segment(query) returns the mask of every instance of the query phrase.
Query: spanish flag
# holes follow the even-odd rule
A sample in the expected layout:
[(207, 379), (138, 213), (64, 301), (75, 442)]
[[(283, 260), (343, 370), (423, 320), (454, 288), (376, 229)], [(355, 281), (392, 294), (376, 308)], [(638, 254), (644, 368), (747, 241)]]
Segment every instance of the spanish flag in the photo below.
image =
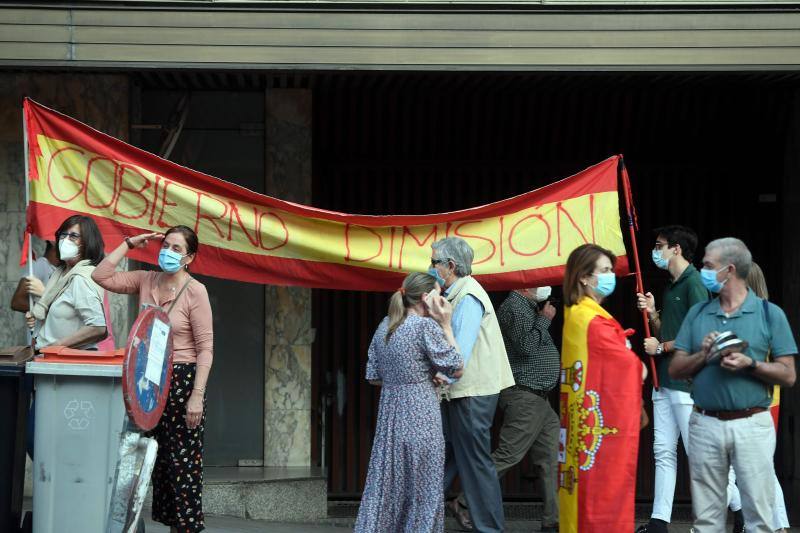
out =
[(769, 409), (771, 415), (773, 419), (774, 425), (777, 433), (779, 416), (780, 398), (780, 386), (776, 384), (773, 388), (772, 400)]
[[(160, 232), (180, 223), (196, 230), (203, 249), (192, 265), (192, 272), (247, 282), (349, 290), (394, 291), (408, 272), (425, 271), (429, 267), (432, 242), (447, 236), (464, 238), (474, 250), (474, 275), (488, 291), (561, 284), (566, 258), (575, 247), (591, 242), (609, 249), (620, 256), (619, 266), (626, 271), (628, 267), (619, 214), (619, 171), (622, 156), (613, 156), (575, 175), (525, 193), (485, 205), (444, 213), (413, 215), (361, 215), (329, 211), (260, 194), (215, 177), (178, 165), (104, 134), (72, 118), (26, 99), (24, 103), (27, 172), (30, 201), (27, 210), (27, 233), (50, 238), (62, 220), (78, 212), (94, 217), (109, 246), (116, 246), (124, 237), (146, 232)], [(128, 257), (151, 264), (157, 259), (152, 250), (134, 249)]]
[(610, 314), (591, 298), (585, 297), (578, 304), (565, 308), (560, 393), (561, 423), (559, 449), (559, 472), (560, 532), (605, 533), (613, 531), (634, 531), (634, 501), (641, 404), (642, 364), (629, 347), (627, 336), (633, 332), (624, 330)]

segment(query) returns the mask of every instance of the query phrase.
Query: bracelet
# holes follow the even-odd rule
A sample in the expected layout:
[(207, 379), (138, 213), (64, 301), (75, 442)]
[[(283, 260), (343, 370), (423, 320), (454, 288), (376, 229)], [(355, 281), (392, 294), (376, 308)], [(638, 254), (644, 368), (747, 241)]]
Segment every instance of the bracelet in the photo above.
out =
[(205, 393), (206, 389), (205, 388), (195, 387), (191, 390), (196, 391), (201, 391), (199, 392)]
[(131, 237), (126, 236), (125, 235), (124, 240), (129, 249), (134, 249), (135, 247), (130, 238)]

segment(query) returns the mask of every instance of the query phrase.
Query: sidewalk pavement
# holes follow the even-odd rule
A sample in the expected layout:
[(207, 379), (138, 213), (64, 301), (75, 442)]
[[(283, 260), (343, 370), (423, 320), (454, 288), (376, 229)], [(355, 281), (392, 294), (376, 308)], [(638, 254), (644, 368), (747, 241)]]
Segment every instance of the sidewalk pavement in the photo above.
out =
[[(341, 533), (352, 530), (354, 519), (333, 519), (325, 520), (315, 523), (301, 524), (279, 523), (220, 516), (206, 516), (206, 531), (210, 533), (254, 533), (258, 532), (279, 533)], [(539, 522), (530, 520), (506, 521), (506, 533), (530, 533), (538, 530)], [(148, 516), (146, 522), (146, 533), (169, 533), (168, 527), (150, 521)], [(690, 533), (690, 524), (686, 522), (675, 522), (670, 525), (670, 533)], [(446, 528), (447, 533), (457, 532), (456, 523), (448, 518)], [(800, 528), (792, 527), (789, 531), (793, 533), (800, 533)], [(732, 527), (729, 523), (728, 531)]]
[[(280, 533), (342, 533), (352, 529), (352, 525), (348, 528), (334, 525), (316, 524), (294, 524), (269, 522), (230, 517), (206, 516), (205, 521), (206, 531), (210, 533), (255, 533), (259, 532)], [(145, 521), (146, 533), (169, 533), (169, 527), (155, 523), (148, 519)]]

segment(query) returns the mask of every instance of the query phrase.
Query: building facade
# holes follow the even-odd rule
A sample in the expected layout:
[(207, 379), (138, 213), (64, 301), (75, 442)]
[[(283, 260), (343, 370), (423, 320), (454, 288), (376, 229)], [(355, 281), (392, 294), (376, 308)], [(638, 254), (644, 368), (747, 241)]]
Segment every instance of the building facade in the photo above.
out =
[[(276, 197), (339, 211), (375, 214), (437, 212), (469, 207), (527, 191), (577, 171), (615, 153), (626, 153), (642, 222), (640, 249), (649, 250), (651, 228), (670, 221), (694, 226), (705, 241), (728, 233), (743, 237), (767, 273), (771, 292), (800, 332), (800, 264), (794, 216), (800, 202), (798, 145), (800, 133), (800, 10), (795, 2), (698, 2), (687, 8), (679, 2), (320, 2), (129, 1), (17, 2), (0, 6), (0, 92), (2, 215), (6, 223), (0, 293), (8, 301), (22, 272), (17, 266), (24, 219), (21, 101), (25, 95), (115, 136), (180, 163)], [(386, 295), (256, 286), (207, 278), (215, 314), (216, 358), (209, 390), (208, 465), (220, 467), (324, 468), (330, 498), (358, 498), (366, 472), (378, 394), (362, 382), (367, 343), (385, 308)], [(785, 390), (776, 464), (796, 522), (800, 489), (800, 392)], [(112, 298), (115, 333), (121, 343), (137, 310), (127, 299)], [(651, 498), (652, 466), (649, 437), (642, 440), (638, 497)], [(536, 495), (523, 466), (504, 481), (507, 498), (525, 498)], [(25, 341), (21, 315), (1, 309), (3, 343), (18, 344)], [(633, 326), (638, 322), (622, 296), (610, 305)], [(689, 499), (685, 468), (679, 481), (679, 498)], [(656, 284), (664, 281), (653, 268), (645, 273)]]

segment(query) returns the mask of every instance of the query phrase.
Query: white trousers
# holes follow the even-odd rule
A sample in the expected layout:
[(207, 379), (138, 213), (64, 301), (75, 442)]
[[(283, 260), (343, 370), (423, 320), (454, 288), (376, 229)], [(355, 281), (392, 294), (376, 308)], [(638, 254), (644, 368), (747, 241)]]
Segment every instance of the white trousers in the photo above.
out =
[[(773, 513), (772, 518), (772, 523), (774, 530), (789, 528), (790, 526), (786, 509), (783, 491), (776, 474), (774, 475), (774, 486), (775, 496)], [(732, 467), (729, 480), (735, 482), (736, 478)], [(729, 501), (730, 499), (730, 482), (728, 487)], [(730, 505), (732, 509), (735, 509), (732, 502)], [(739, 498), (739, 508), (741, 508), (741, 501)]]
[[(689, 438), (688, 431), (689, 419), (693, 409), (693, 401), (689, 393), (664, 387), (652, 392), (653, 409), (655, 473), (654, 488), (654, 501), (651, 517), (670, 523), (671, 519), (677, 472), (677, 452), (678, 438), (681, 437), (687, 456)], [(741, 508), (740, 494), (735, 483), (735, 477), (731, 469), (727, 492), (727, 501), (732, 510), (737, 511)]]
[(693, 510), (695, 517), (694, 526), (696, 533), (724, 533), (727, 514), (725, 492), (729, 482), (731, 467), (738, 473), (738, 485), (741, 495), (743, 513), (748, 532), (759, 533), (772, 533), (775, 504), (775, 476), (773, 462), (776, 436), (772, 418), (767, 411), (745, 418), (726, 421), (692, 412), (689, 423), (689, 457)]

